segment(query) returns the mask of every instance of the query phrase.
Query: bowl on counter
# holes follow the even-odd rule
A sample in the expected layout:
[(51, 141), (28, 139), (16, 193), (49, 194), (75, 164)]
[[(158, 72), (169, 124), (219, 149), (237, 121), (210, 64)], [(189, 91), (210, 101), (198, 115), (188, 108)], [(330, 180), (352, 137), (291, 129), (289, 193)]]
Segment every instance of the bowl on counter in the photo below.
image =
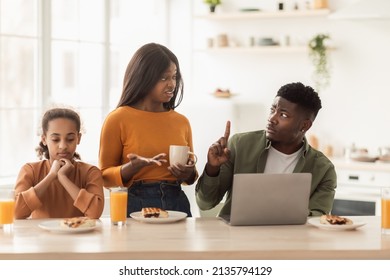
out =
[(378, 160), (378, 156), (376, 155), (371, 155), (367, 153), (353, 153), (350, 155), (350, 159), (354, 161), (363, 162), (374, 162)]
[(390, 163), (390, 155), (385, 155), (383, 156), (379, 156), (378, 159), (379, 162), (388, 163)]
[(385, 157), (390, 159), (390, 147), (380, 147), (379, 149), (379, 153), (380, 157)]

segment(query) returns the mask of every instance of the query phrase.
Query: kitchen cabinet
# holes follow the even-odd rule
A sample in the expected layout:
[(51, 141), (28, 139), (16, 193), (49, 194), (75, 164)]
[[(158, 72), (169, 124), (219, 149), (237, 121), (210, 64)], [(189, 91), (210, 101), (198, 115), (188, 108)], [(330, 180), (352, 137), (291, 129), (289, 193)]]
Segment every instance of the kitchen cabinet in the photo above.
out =
[(380, 215), (381, 207), (381, 188), (390, 186), (390, 163), (377, 163), (359, 162), (350, 160), (338, 159), (331, 160), (334, 164), (337, 172), (338, 184), (336, 191), (334, 207), (333, 213), (339, 215)]

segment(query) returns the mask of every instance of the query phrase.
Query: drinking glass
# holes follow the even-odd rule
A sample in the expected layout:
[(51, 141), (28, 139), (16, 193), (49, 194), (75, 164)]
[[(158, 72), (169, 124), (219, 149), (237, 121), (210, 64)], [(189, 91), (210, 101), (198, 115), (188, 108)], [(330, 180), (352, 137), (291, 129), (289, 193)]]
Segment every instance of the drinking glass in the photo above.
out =
[(14, 221), (14, 210), (15, 204), (14, 191), (12, 190), (4, 189), (0, 189), (0, 227), (2, 226), (4, 231), (8, 231), (12, 229)]
[(381, 189), (381, 224), (382, 234), (390, 234), (390, 187), (386, 187)]
[(128, 189), (123, 187), (119, 187), (115, 188), (110, 188), (110, 213), (111, 223), (114, 225), (119, 226), (123, 226), (126, 224), (127, 214), (127, 207)]

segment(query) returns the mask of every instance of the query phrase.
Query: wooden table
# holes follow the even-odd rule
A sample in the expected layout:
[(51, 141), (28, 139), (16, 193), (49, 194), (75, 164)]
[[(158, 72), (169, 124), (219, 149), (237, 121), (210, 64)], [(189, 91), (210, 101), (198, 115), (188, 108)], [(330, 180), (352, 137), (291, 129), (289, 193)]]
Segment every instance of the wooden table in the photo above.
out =
[(380, 224), (380, 217), (372, 216), (370, 217), (351, 217), (368, 223), (354, 231), (330, 231), (317, 228), (308, 224), (304, 225), (273, 226), (233, 227), (216, 218), (190, 218), (170, 224), (148, 224), (129, 219), (126, 227), (120, 228), (110, 225), (109, 218), (102, 218), (100, 227), (91, 232), (72, 234), (53, 233), (37, 227), (43, 220), (16, 220), (12, 233), (5, 233), (0, 228), (0, 259), (55, 259), (59, 260), (96, 259), (195, 259), (200, 260), (223, 259), (266, 259), (270, 260), (285, 259), (390, 259), (390, 236), (381, 235)]

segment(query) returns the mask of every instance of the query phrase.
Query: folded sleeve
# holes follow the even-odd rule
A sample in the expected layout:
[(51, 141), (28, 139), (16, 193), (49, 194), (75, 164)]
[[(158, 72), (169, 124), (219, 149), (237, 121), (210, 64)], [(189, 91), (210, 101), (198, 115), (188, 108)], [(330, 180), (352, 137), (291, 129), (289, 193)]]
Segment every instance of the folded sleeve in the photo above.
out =
[(29, 164), (25, 164), (21, 169), (18, 175), (15, 186), (15, 193), (16, 197), (15, 208), (15, 219), (24, 219), (30, 217), (31, 213), (36, 209), (40, 208), (42, 205), (42, 203), (36, 194), (34, 187), (34, 175), (33, 168)]
[(97, 167), (93, 166), (86, 172), (85, 178), (85, 182), (86, 180), (85, 188), (81, 188), (77, 198), (74, 202), (74, 206), (78, 208), (84, 215), (95, 219), (99, 218), (102, 214), (104, 206), (103, 180), (101, 171)]

